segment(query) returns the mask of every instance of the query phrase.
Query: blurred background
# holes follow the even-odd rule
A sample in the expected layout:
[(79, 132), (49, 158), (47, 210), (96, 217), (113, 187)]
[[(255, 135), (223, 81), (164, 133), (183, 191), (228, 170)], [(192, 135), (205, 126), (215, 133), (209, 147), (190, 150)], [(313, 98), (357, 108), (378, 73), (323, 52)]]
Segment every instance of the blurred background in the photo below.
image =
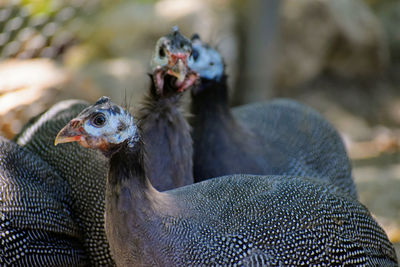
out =
[(317, 109), (338, 129), (344, 140), (353, 163), (354, 176), (359, 192), (361, 202), (367, 206), (395, 244), (400, 259), (400, 244), (400, 1), (394, 0), (268, 0), (139, 0), (135, 1), (121, 0), (26, 0), (14, 1), (0, 0), (0, 135), (12, 139), (30, 118), (39, 114), (58, 101), (71, 98), (85, 99), (92, 102), (102, 95), (111, 96), (114, 101), (121, 104), (126, 97), (134, 104), (139, 103), (149, 85), (149, 63), (156, 40), (170, 31), (172, 26), (178, 25), (182, 33), (189, 37), (198, 32), (203, 39), (219, 49), (225, 60), (231, 88), (231, 104), (237, 105), (279, 97), (294, 98)]

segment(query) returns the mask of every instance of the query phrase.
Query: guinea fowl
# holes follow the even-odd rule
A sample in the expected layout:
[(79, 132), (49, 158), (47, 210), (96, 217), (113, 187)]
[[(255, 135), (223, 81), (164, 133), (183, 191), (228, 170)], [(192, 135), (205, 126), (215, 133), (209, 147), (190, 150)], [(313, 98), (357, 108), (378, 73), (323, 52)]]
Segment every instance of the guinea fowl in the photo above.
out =
[(50, 166), (35, 154), (19, 146), (13, 142), (0, 137), (0, 262), (0, 266), (81, 266), (87, 264), (87, 259), (83, 245), (80, 229), (74, 220), (72, 202), (69, 197), (71, 190), (67, 182), (62, 179)]
[(301, 177), (234, 175), (221, 177), (163, 192), (157, 191), (147, 178), (145, 149), (140, 128), (134, 118), (126, 111), (112, 103), (107, 97), (103, 97), (92, 106), (85, 109), (58, 133), (54, 143), (78, 142), (81, 146), (99, 150), (110, 160), (106, 186), (105, 229), (112, 253), (118, 266), (165, 266), (222, 265), (236, 266), (352, 265), (397, 266), (396, 254), (386, 235), (363, 206), (356, 200), (339, 191), (333, 190), (333, 185), (319, 179)]
[(318, 177), (328, 181), (353, 197), (357, 198), (356, 188), (352, 179), (350, 162), (341, 139), (337, 132), (325, 119), (312, 109), (294, 101), (281, 99), (263, 103), (250, 104), (230, 110), (229, 105), (227, 78), (225, 74), (223, 60), (217, 51), (201, 41), (198, 35), (194, 35), (192, 39), (193, 55), (189, 62), (189, 66), (201, 76), (199, 86), (193, 88), (191, 110), (193, 117), (191, 121), (194, 155), (193, 165), (195, 181), (198, 182), (213, 177), (237, 173), (258, 174), (274, 174)]
[(187, 61), (192, 51), (191, 43), (189, 39), (180, 34), (176, 26), (172, 33), (159, 39), (156, 46), (152, 62), (153, 70), (150, 92), (146, 99), (140, 112), (139, 125), (143, 131), (143, 139), (146, 146), (148, 161), (147, 173), (150, 180), (158, 190), (162, 191), (193, 183), (193, 167), (192, 162), (193, 152), (192, 141), (190, 133), (190, 127), (185, 118), (180, 110), (180, 103), (181, 93), (196, 82), (198, 77), (197, 73), (190, 70), (187, 65)]
[[(85, 149), (76, 144), (53, 147), (54, 137), (63, 126), (89, 105), (86, 101), (68, 100), (57, 104), (27, 125), (16, 139), (17, 143), (34, 153), (53, 168), (71, 188), (69, 195), (72, 205), (73, 214), (82, 233), (81, 240), (87, 256), (87, 261), (90, 265), (101, 266), (109, 266), (114, 265), (104, 231), (104, 208), (105, 183), (108, 165), (104, 156), (98, 151)], [(186, 58), (190, 52), (190, 42), (174, 29), (173, 33), (161, 38), (157, 43), (154, 56), (152, 77), (158, 77), (158, 80), (152, 80), (150, 91), (140, 112), (140, 125), (144, 130), (143, 136), (146, 140), (148, 153), (149, 162), (148, 171), (151, 182), (157, 189), (162, 190), (187, 184), (193, 183), (192, 168), (192, 148), (189, 127), (179, 110), (180, 91), (184, 90), (195, 80), (196, 75), (186, 68)], [(160, 58), (159, 51), (164, 51), (167, 57)], [(26, 257), (16, 252), (20, 261)], [(165, 155), (153, 154), (162, 150)], [(173, 75), (177, 75), (180, 79), (174, 80)], [(158, 86), (163, 83), (161, 91)], [(154, 145), (162, 141), (159, 146)], [(38, 258), (41, 254), (37, 253)]]

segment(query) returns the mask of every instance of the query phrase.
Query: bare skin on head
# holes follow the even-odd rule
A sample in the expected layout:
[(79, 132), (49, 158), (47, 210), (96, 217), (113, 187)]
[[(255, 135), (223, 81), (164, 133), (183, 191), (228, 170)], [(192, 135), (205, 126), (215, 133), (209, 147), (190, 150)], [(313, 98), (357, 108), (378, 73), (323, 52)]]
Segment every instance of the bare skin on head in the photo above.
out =
[(194, 84), (198, 78), (198, 74), (190, 69), (188, 66), (188, 60), (192, 52), (192, 48), (191, 41), (182, 35), (177, 27), (174, 27), (173, 32), (159, 39), (156, 45), (153, 58), (151, 65), (153, 73), (153, 78), (158, 91), (162, 91), (164, 87), (164, 79), (167, 74), (176, 78), (175, 85), (178, 89), (181, 92)]
[[(84, 147), (97, 149), (106, 154), (111, 151), (114, 152), (113, 147), (123, 141), (127, 140), (127, 136), (135, 133), (137, 129), (133, 124), (133, 118), (122, 108), (112, 103), (108, 97), (101, 97), (94, 105), (89, 107), (84, 110), (75, 118), (68, 123), (58, 134), (55, 140), (55, 145), (62, 143), (77, 142)], [(105, 123), (109, 123), (108, 127), (104, 127)], [(116, 118), (113, 122), (111, 118)]]

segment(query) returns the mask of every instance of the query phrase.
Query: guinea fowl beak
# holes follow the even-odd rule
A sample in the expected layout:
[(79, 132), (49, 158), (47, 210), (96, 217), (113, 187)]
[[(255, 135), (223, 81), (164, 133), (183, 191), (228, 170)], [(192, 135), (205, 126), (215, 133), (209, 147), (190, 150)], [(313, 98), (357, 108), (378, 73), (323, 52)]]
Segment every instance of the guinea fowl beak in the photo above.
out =
[(170, 68), (168, 69), (167, 73), (177, 78), (178, 82), (183, 82), (185, 79), (188, 71), (187, 60), (187, 55), (182, 53), (175, 53), (177, 54), (172, 54), (170, 55), (171, 59), (169, 63)]
[(82, 141), (83, 137), (83, 134), (82, 121), (77, 119), (74, 119), (63, 128), (60, 131), (57, 135), (54, 144), (55, 146), (62, 143), (75, 142)]
[(188, 66), (188, 61), (189, 55), (185, 53), (171, 53), (170, 56), (169, 67), (167, 73), (168, 74), (177, 78), (177, 80), (176, 84), (178, 87), (178, 91), (181, 92), (185, 90), (185, 89), (189, 87), (197, 81), (198, 77), (197, 73), (193, 72)]

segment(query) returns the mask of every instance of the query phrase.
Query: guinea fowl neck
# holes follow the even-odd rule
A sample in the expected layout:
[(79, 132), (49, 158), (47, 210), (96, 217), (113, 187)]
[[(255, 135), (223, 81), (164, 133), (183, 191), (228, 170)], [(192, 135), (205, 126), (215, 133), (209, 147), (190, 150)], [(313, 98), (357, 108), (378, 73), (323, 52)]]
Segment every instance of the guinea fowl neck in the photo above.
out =
[(145, 162), (145, 156), (144, 147), (143, 143), (139, 139), (132, 147), (125, 143), (124, 146), (112, 155), (110, 161), (110, 167), (108, 179), (108, 182), (113, 185), (117, 184), (123, 181), (130, 180), (135, 183), (137, 188), (147, 188), (150, 184), (147, 178), (144, 166)]
[(167, 195), (156, 190), (152, 185), (147, 176), (147, 171), (145, 167), (146, 155), (144, 144), (140, 139), (136, 139), (134, 146), (125, 145), (113, 155), (111, 156), (107, 183), (109, 184), (107, 189), (109, 196), (113, 196), (118, 198), (120, 203), (124, 202), (129, 204), (128, 211), (134, 213), (142, 213), (143, 210), (148, 213), (164, 206), (169, 203)]
[(173, 84), (174, 81), (170, 76), (165, 77), (164, 87), (162, 91), (162, 96), (158, 93), (153, 80), (151, 85), (150, 92), (144, 102), (140, 111), (139, 120), (143, 135), (143, 140), (146, 145), (146, 153), (147, 157), (146, 164), (146, 169), (147, 175), (154, 187), (161, 191), (170, 189), (193, 183), (192, 160), (193, 151), (192, 146), (192, 141), (190, 133), (190, 127), (180, 109), (180, 98), (182, 94), (177, 91)]
[(120, 256), (115, 259), (118, 266), (147, 266), (152, 264), (147, 264), (149, 258), (153, 259), (160, 254), (159, 245), (159, 238), (163, 230), (161, 222), (164, 216), (175, 215), (179, 213), (179, 209), (175, 203), (174, 199), (168, 194), (157, 191), (151, 184), (146, 175), (145, 163), (146, 159), (144, 145), (141, 141), (136, 139), (132, 146), (125, 145), (111, 157), (107, 184), (106, 189), (105, 222), (105, 228), (111, 251), (115, 255), (129, 255), (134, 259), (135, 265), (133, 262), (126, 262), (124, 257)]
[(191, 113), (195, 115), (194, 121), (198, 120), (196, 119), (202, 120), (206, 117), (216, 118), (219, 116), (225, 118), (232, 119), (232, 115), (229, 106), (229, 96), (227, 82), (227, 76), (224, 74), (220, 80), (212, 80), (201, 78), (200, 84), (195, 93), (192, 93)]
[(150, 78), (151, 78), (150, 93), (147, 98), (148, 101), (156, 103), (161, 103), (168, 102), (173, 103), (177, 105), (181, 97), (181, 93), (177, 93), (177, 89), (174, 83), (176, 80), (176, 78), (168, 75), (167, 74), (164, 78), (164, 85), (162, 91), (162, 93), (157, 92), (157, 88), (152, 74), (149, 74)]

